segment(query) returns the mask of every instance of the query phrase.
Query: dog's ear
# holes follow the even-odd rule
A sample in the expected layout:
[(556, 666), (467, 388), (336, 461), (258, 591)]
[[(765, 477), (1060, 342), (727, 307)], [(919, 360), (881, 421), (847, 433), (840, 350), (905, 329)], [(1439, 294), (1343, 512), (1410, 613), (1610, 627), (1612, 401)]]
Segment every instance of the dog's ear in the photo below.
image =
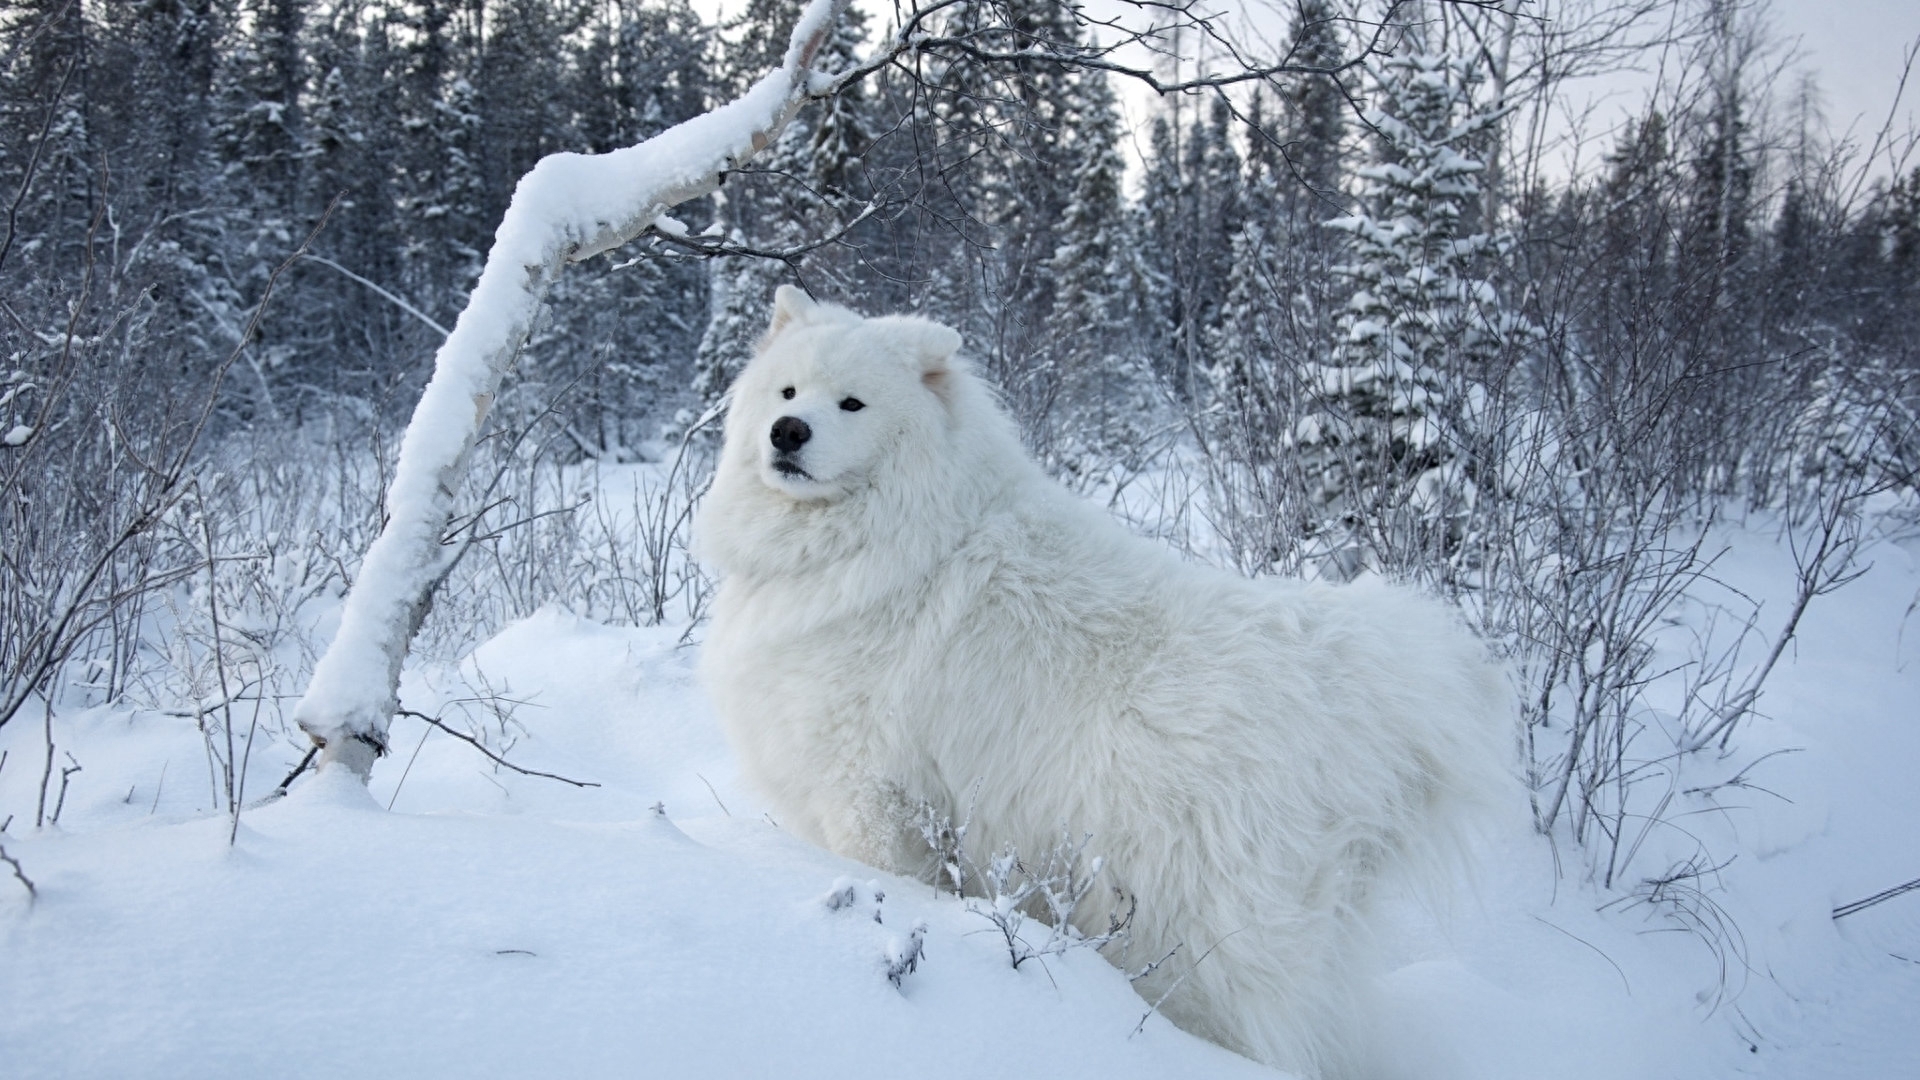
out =
[(890, 316), (870, 321), (887, 324), (888, 332), (908, 363), (921, 377), (923, 383), (944, 401), (950, 400), (953, 359), (962, 344), (962, 336), (954, 329), (917, 316)]
[(790, 284), (782, 284), (776, 289), (772, 317), (764, 339), (769, 341), (780, 334), (788, 326), (806, 324), (819, 305), (802, 290)]

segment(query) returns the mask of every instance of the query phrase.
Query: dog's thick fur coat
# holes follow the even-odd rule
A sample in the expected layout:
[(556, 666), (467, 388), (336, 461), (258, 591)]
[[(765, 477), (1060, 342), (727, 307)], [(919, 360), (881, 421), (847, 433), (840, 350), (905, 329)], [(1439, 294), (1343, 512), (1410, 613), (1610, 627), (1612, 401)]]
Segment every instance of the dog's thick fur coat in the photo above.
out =
[[(1109, 880), (1137, 900), (1131, 956), (1141, 962), (1181, 945), (1179, 957), (1138, 984), (1178, 1024), (1264, 1061), (1312, 1075), (1350, 1070), (1357, 975), (1351, 952), (1364, 927), (1369, 894), (1395, 866), (1430, 866), (1455, 837), (1461, 811), (1503, 784), (1508, 710), (1503, 679), (1445, 607), (1394, 587), (1254, 581), (1185, 563), (1056, 485), (1026, 456), (1006, 412), (957, 356), (958, 334), (917, 317), (864, 318), (783, 287), (764, 345), (734, 385), (721, 460), (696, 525), (697, 553), (722, 576), (701, 670), (731, 742), (787, 829), (837, 852), (899, 873), (926, 874), (927, 850), (908, 820), (922, 800), (971, 825), (967, 847), (979, 859), (1010, 844), (1038, 856), (1067, 830), (1091, 832)], [(1074, 916), (1099, 932), (1118, 901), (1102, 887)]]

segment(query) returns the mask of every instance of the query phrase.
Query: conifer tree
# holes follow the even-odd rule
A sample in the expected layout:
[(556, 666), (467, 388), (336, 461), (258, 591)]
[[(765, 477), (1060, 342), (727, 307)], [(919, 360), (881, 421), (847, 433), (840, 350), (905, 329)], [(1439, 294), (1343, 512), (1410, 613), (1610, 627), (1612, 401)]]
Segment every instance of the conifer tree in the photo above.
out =
[(1733, 283), (1742, 270), (1741, 264), (1750, 242), (1754, 168), (1742, 92), (1735, 81), (1714, 88), (1711, 105), (1699, 132), (1691, 169), (1692, 188), (1688, 210), (1686, 252), (1696, 273), (1704, 274), (1715, 293)]
[[(1318, 74), (1295, 75), (1288, 80), (1283, 112), (1285, 171), (1276, 170), (1276, 182), (1286, 195), (1289, 209), (1315, 223), (1327, 216), (1323, 211), (1337, 201), (1346, 133), (1347, 100), (1335, 77)], [(1288, 54), (1295, 64), (1325, 69), (1334, 67), (1344, 59), (1345, 46), (1333, 6), (1328, 0), (1300, 0), (1290, 32)]]
[(1240, 158), (1233, 145), (1232, 111), (1224, 100), (1213, 101), (1208, 121), (1183, 125), (1178, 115), (1155, 117), (1150, 136), (1151, 156), (1147, 166), (1142, 202), (1149, 244), (1144, 256), (1150, 278), (1164, 288), (1163, 377), (1180, 398), (1190, 398), (1204, 381), (1209, 347), (1228, 285), (1229, 253), (1244, 216)]
[(1158, 376), (1168, 385), (1180, 391), (1186, 385), (1176, 349), (1178, 329), (1184, 319), (1185, 290), (1181, 286), (1188, 234), (1184, 226), (1187, 186), (1181, 171), (1175, 126), (1168, 114), (1160, 113), (1151, 122), (1141, 196), (1135, 206), (1135, 234), (1143, 239), (1139, 258), (1144, 266), (1147, 289), (1141, 305), (1142, 338)]
[[(716, 224), (731, 243), (763, 250), (784, 250), (834, 227), (839, 208), (853, 184), (858, 152), (870, 141), (867, 96), (852, 94), (798, 114), (773, 145), (757, 159), (755, 173), (731, 178), (717, 198)], [(749, 358), (764, 327), (774, 288), (793, 277), (793, 268), (777, 260), (746, 255), (714, 258), (708, 268), (709, 314), (694, 356), (693, 391), (698, 411), (716, 404)], [(794, 0), (754, 0), (743, 18), (768, 20), (751, 24), (741, 70), (758, 74), (779, 61), (756, 62), (754, 42), (779, 36), (770, 28), (790, 26), (801, 5)], [(822, 49), (821, 70), (842, 70), (857, 61), (866, 32), (865, 16), (856, 9), (849, 9)]]
[[(1046, 265), (1054, 296), (1053, 321), (1063, 335), (1099, 338), (1115, 325), (1127, 273), (1121, 260), (1122, 184), (1126, 167), (1119, 153), (1117, 108), (1104, 76), (1089, 75), (1080, 86), (1075, 110), (1063, 127), (1062, 159), (1071, 165), (1071, 190), (1055, 230), (1058, 241)], [(1093, 339), (1084, 345), (1088, 358), (1106, 353), (1108, 343)]]
[(404, 291), (428, 305), (428, 310), (444, 322), (450, 319), (479, 265), (487, 217), (484, 203), (478, 91), (474, 84), (479, 52), (478, 28), (461, 17), (464, 0), (412, 0), (407, 6), (387, 11), (383, 44), (395, 42), (386, 66), (392, 85), (382, 114), (383, 144), (391, 148), (396, 207), (404, 238)]
[[(1087, 80), (1042, 60), (1018, 64), (1010, 74), (999, 117), (1009, 150), (1004, 185), (990, 219), (999, 234), (996, 301), (1008, 310), (1001, 320), (1002, 338), (1017, 363), (1021, 354), (1049, 350), (1052, 338), (1041, 324), (1053, 309), (1053, 284), (1047, 266), (1059, 243), (1056, 231), (1072, 195), (1075, 141), (1072, 126), (1084, 116), (1099, 124), (1092, 101), (1084, 99)], [(1006, 48), (1023, 49), (1076, 44), (1080, 34), (1068, 6), (1060, 0), (1002, 0)]]
[(1291, 243), (1288, 215), (1282, 193), (1288, 167), (1279, 144), (1270, 138), (1265, 93), (1255, 97), (1248, 116), (1245, 172), (1239, 199), (1241, 214), (1224, 253), (1226, 291), (1215, 319), (1206, 331), (1207, 372), (1214, 394), (1235, 403), (1261, 382), (1273, 359), (1266, 347), (1268, 314), (1276, 303), (1285, 303), (1285, 287), (1278, 272), (1278, 247)]
[(1331, 363), (1308, 370), (1308, 393), (1321, 404), (1294, 435), (1317, 480), (1317, 541), (1327, 569), (1344, 576), (1367, 564), (1388, 569), (1420, 552), (1446, 554), (1459, 542), (1462, 519), (1475, 494), (1469, 466), (1470, 383), (1528, 328), (1523, 320), (1505, 310), (1482, 268), (1506, 241), (1488, 234), (1462, 235), (1461, 221), (1478, 203), (1483, 165), (1462, 150), (1500, 120), (1501, 112), (1476, 100), (1479, 73), (1471, 60), (1411, 49), (1386, 59), (1374, 72), (1375, 104), (1366, 117), (1380, 134), (1374, 161), (1361, 170), (1362, 212), (1327, 222), (1349, 240), (1340, 272), (1352, 290), (1338, 321), (1339, 339)]
[(307, 0), (251, 0), (243, 5), (243, 36), (224, 52), (218, 136), (223, 156), (244, 170), (243, 190), (263, 217), (278, 218), (291, 216), (299, 195), (300, 163), (307, 149), (302, 121), (305, 74), (302, 37), (306, 19)]
[(1240, 157), (1234, 146), (1234, 123), (1231, 106), (1223, 97), (1212, 100), (1208, 120), (1188, 131), (1184, 157), (1186, 178), (1185, 221), (1186, 235), (1180, 249), (1180, 321), (1175, 331), (1183, 392), (1191, 393), (1208, 370), (1208, 345), (1217, 334), (1228, 289), (1234, 239), (1246, 218)]
[[(205, 297), (208, 307), (217, 304), (230, 328), (239, 325), (244, 297), (258, 295), (284, 253), (297, 243), (304, 165), (310, 156), (303, 118), (306, 74), (302, 36), (308, 8), (305, 0), (252, 0), (242, 6), (215, 77), (213, 131), (214, 151), (227, 163), (221, 176), (230, 220), (224, 223), (227, 277), (214, 288), (221, 300)], [(259, 330), (260, 344), (247, 353), (246, 375), (235, 384), (250, 393), (243, 415), (282, 416), (276, 387), (289, 373), (307, 329), (295, 320), (278, 321)]]
[[(693, 375), (693, 357), (708, 321), (709, 266), (662, 251), (641, 249), (634, 253), (602, 256), (558, 283), (550, 297), (556, 313), (549, 330), (537, 335), (521, 362), (523, 406), (536, 409), (558, 403), (573, 450), (584, 456), (612, 462), (653, 454), (662, 423), (686, 404)], [(591, 21), (580, 29), (578, 60), (567, 74), (555, 111), (584, 149), (600, 153), (638, 142), (703, 111), (712, 90), (710, 30), (683, 0), (622, 0), (595, 7)], [(707, 208), (696, 203), (679, 211), (697, 227)]]
[[(314, 251), (352, 273), (403, 296), (416, 307), (432, 310), (436, 291), (420, 276), (409, 273), (407, 253), (415, 232), (426, 226), (401, 212), (402, 160), (413, 152), (403, 113), (394, 106), (403, 57), (388, 39), (389, 24), (349, 6), (313, 8), (305, 38), (310, 74), (304, 115), (305, 143), (298, 227), (309, 227), (330, 204), (334, 209)], [(286, 377), (309, 393), (372, 396), (374, 387), (387, 388), (399, 369), (438, 338), (435, 331), (364, 285), (330, 268), (307, 266), (300, 270), (298, 291), (283, 295), (280, 302), (298, 301), (308, 338)], [(304, 402), (282, 395), (282, 407), (297, 416)]]
[(0, 15), (19, 35), (6, 54), (0, 73), (0, 186), (16, 200), (0, 260), (0, 270), (21, 257), (21, 247), (35, 238), (42, 247), (53, 249), (45, 261), (50, 275), (63, 275), (84, 265), (84, 259), (70, 257), (87, 228), (95, 183), (86, 97), (90, 36), (82, 5), (65, 0), (5, 0)]
[[(942, 58), (930, 65), (927, 96), (916, 99), (914, 136), (927, 149), (912, 166), (925, 226), (916, 243), (922, 248), (917, 264), (926, 283), (919, 293), (919, 307), (925, 314), (959, 328), (975, 353), (997, 338), (986, 301), (985, 270), (995, 248), (995, 219), (1007, 189), (1005, 163), (1008, 156), (1003, 112), (1008, 97), (1005, 87), (984, 66)], [(941, 36), (966, 38), (991, 48), (1001, 23), (987, 0), (960, 0), (944, 11), (939, 23)]]
[[(114, 220), (136, 223), (144, 241), (129, 248), (128, 276), (150, 290), (156, 305), (152, 326), (167, 345), (150, 353), (156, 360), (168, 346), (191, 358), (183, 367), (203, 372), (233, 348), (242, 303), (222, 259), (232, 250), (226, 233), (236, 219), (214, 138), (216, 80), (230, 9), (214, 0), (181, 0), (177, 3), (104, 5), (86, 46), (85, 128), (88, 161), (74, 161), (67, 196), (78, 196), (87, 214), (110, 207)], [(70, 235), (77, 240), (87, 232), (84, 224)], [(167, 385), (167, 393), (186, 391)]]
[(1138, 246), (1130, 235), (1122, 188), (1125, 170), (1118, 143), (1119, 116), (1112, 91), (1103, 74), (1089, 73), (1081, 77), (1063, 130), (1062, 159), (1071, 166), (1072, 188), (1055, 232), (1056, 246), (1044, 268), (1052, 294), (1052, 310), (1046, 323), (1055, 343), (1052, 360), (1060, 369), (1063, 393), (1072, 404), (1066, 423), (1102, 452), (1139, 446), (1139, 435), (1154, 419), (1153, 373), (1145, 361), (1133, 323), (1133, 309), (1148, 288)]

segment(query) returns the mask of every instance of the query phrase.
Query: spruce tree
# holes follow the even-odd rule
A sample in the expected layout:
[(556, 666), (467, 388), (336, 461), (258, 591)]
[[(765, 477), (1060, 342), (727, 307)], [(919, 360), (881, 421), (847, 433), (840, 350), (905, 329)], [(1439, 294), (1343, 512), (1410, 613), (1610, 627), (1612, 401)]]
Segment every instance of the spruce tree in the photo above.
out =
[[(221, 173), (230, 220), (225, 223), (227, 277), (219, 290), (229, 295), (227, 322), (236, 325), (246, 317), (238, 310), (247, 297), (261, 294), (273, 270), (302, 236), (302, 175), (311, 151), (303, 119), (307, 73), (302, 40), (307, 11), (306, 0), (252, 0), (244, 6), (222, 53), (215, 81), (212, 132), (216, 152), (226, 165)], [(305, 380), (296, 360), (310, 327), (289, 318), (261, 327), (259, 345), (249, 351), (244, 377), (234, 387), (251, 393), (242, 411), (249, 416), (283, 418), (278, 384)]]
[[(731, 243), (763, 250), (787, 250), (836, 227), (855, 180), (858, 155), (870, 140), (867, 96), (855, 94), (800, 112), (773, 145), (755, 160), (755, 171), (730, 177), (717, 199), (716, 224)], [(778, 260), (751, 256), (726, 256), (708, 263), (709, 313), (694, 356), (692, 387), (698, 412), (716, 404), (750, 356), (766, 322), (774, 288), (793, 277), (793, 268)], [(780, 62), (763, 43), (781, 38), (800, 8), (796, 0), (755, 0), (745, 17), (768, 20), (749, 26), (736, 78), (743, 82), (765, 73), (750, 66), (758, 59), (770, 67)], [(822, 70), (841, 70), (857, 61), (866, 31), (865, 16), (849, 9), (823, 48)], [(833, 269), (824, 257), (808, 261), (830, 275)], [(823, 285), (831, 278), (815, 277)]]
[(1158, 336), (1164, 343), (1163, 378), (1182, 399), (1193, 397), (1205, 380), (1209, 342), (1218, 323), (1227, 287), (1233, 238), (1245, 217), (1243, 181), (1229, 104), (1216, 98), (1207, 121), (1184, 125), (1177, 114), (1154, 118), (1142, 200), (1148, 249), (1143, 255), (1149, 279), (1162, 290), (1164, 318)]
[[(560, 280), (549, 297), (555, 311), (551, 326), (533, 341), (521, 363), (528, 408), (559, 402), (573, 451), (598, 460), (630, 460), (662, 452), (654, 443), (663, 423), (688, 403), (694, 354), (708, 321), (708, 266), (655, 245), (608, 253)], [(633, 144), (703, 111), (714, 87), (710, 32), (683, 0), (621, 0), (596, 7), (577, 37), (577, 60), (567, 67), (554, 111), (565, 116), (566, 135), (583, 149), (597, 154)], [(697, 230), (710, 210), (702, 202), (683, 207), (678, 214)]]
[(1126, 168), (1119, 149), (1119, 115), (1110, 85), (1103, 74), (1092, 72), (1080, 78), (1063, 130), (1062, 159), (1070, 165), (1072, 186), (1054, 234), (1057, 245), (1044, 268), (1052, 293), (1052, 309), (1046, 323), (1055, 343), (1052, 358), (1060, 372), (1062, 395), (1068, 400), (1067, 426), (1099, 452), (1138, 450), (1141, 436), (1155, 420), (1153, 375), (1140, 348), (1133, 321), (1135, 306), (1148, 287), (1135, 238), (1130, 236), (1122, 187)]
[(1149, 149), (1140, 197), (1134, 208), (1135, 234), (1143, 239), (1139, 257), (1144, 266), (1146, 287), (1141, 306), (1142, 338), (1160, 380), (1177, 389), (1184, 388), (1184, 374), (1176, 347), (1178, 329), (1184, 319), (1182, 277), (1187, 259), (1183, 257), (1188, 235), (1183, 227), (1188, 189), (1180, 167), (1174, 119), (1163, 113), (1154, 116), (1149, 129)]
[(404, 241), (404, 290), (444, 323), (451, 319), (479, 267), (487, 220), (482, 177), (476, 167), (482, 163), (480, 102), (474, 82), (480, 46), (477, 27), (461, 18), (465, 0), (412, 0), (405, 6), (388, 9), (381, 43), (391, 50), (386, 66), (390, 82), (381, 113), (382, 143), (390, 149), (397, 219)]
[[(0, 256), (0, 271), (21, 265), (24, 247), (31, 243), (42, 253), (35, 269), (49, 277), (77, 275), (86, 262), (79, 249), (92, 213), (92, 196), (96, 183), (86, 96), (91, 38), (81, 5), (67, 0), (3, 0), (0, 16), (18, 34), (0, 66), (0, 187), (17, 201)], [(7, 280), (9, 293), (19, 289), (26, 276), (16, 268)]]
[[(983, 269), (995, 244), (994, 222), (1006, 189), (1004, 162), (1007, 157), (1002, 110), (1007, 97), (1004, 87), (984, 65), (942, 58), (933, 62), (928, 83), (931, 90), (914, 113), (915, 137), (926, 145), (929, 153), (915, 163), (915, 184), (926, 207), (926, 229), (920, 238), (925, 281), (920, 310), (961, 330), (972, 350), (996, 338), (984, 297)], [(975, 39), (988, 48), (998, 24), (992, 6), (984, 0), (960, 0), (944, 11), (940, 24), (942, 36)]]
[[(1283, 111), (1285, 172), (1276, 171), (1276, 181), (1286, 196), (1288, 207), (1305, 221), (1316, 222), (1327, 215), (1322, 211), (1337, 203), (1346, 134), (1346, 116), (1349, 106), (1341, 84), (1335, 76), (1311, 73), (1288, 77)], [(1344, 60), (1345, 48), (1335, 10), (1329, 0), (1300, 0), (1290, 32), (1288, 56), (1294, 64), (1325, 69), (1337, 66)]]
[(220, 79), (218, 132), (222, 155), (244, 173), (243, 189), (256, 212), (267, 218), (291, 218), (300, 194), (300, 164), (307, 151), (303, 120), (306, 73), (302, 38), (307, 14), (307, 0), (251, 0), (243, 5), (242, 35), (225, 51)]
[(1374, 106), (1366, 117), (1379, 133), (1374, 160), (1358, 172), (1363, 184), (1361, 212), (1327, 222), (1349, 242), (1339, 273), (1351, 286), (1331, 363), (1306, 371), (1308, 394), (1320, 404), (1294, 435), (1317, 483), (1316, 539), (1325, 569), (1348, 576), (1365, 564), (1389, 570), (1426, 561), (1419, 555), (1451, 555), (1475, 491), (1470, 468), (1471, 386), (1527, 328), (1523, 320), (1507, 312), (1482, 268), (1506, 241), (1490, 234), (1462, 234), (1461, 222), (1479, 202), (1482, 164), (1461, 149), (1500, 121), (1501, 112), (1476, 100), (1479, 72), (1470, 59), (1411, 50), (1388, 58), (1374, 71)]

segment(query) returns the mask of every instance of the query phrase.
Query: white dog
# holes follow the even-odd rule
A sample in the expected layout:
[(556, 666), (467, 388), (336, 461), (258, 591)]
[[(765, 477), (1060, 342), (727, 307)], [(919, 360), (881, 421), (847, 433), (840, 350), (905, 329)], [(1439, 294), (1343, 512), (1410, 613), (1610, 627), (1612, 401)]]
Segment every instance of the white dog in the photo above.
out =
[[(722, 578), (701, 670), (733, 746), (788, 828), (841, 854), (902, 873), (925, 874), (928, 850), (909, 820), (922, 801), (972, 823), (967, 848), (980, 857), (1009, 845), (1038, 856), (1069, 830), (1091, 833), (1112, 882), (1137, 902), (1132, 955), (1151, 959), (1181, 945), (1177, 958), (1137, 985), (1181, 1026), (1264, 1061), (1312, 1075), (1352, 1069), (1357, 976), (1351, 954), (1381, 875), (1398, 865), (1431, 866), (1455, 837), (1462, 811), (1502, 787), (1509, 735), (1504, 679), (1445, 608), (1403, 590), (1250, 580), (1185, 563), (1056, 485), (1030, 461), (993, 393), (956, 357), (958, 333), (917, 317), (865, 318), (783, 286), (761, 350), (735, 383), (719, 468), (696, 525), (698, 553)], [(1123, 901), (1096, 890), (1074, 917), (1096, 932)]]

